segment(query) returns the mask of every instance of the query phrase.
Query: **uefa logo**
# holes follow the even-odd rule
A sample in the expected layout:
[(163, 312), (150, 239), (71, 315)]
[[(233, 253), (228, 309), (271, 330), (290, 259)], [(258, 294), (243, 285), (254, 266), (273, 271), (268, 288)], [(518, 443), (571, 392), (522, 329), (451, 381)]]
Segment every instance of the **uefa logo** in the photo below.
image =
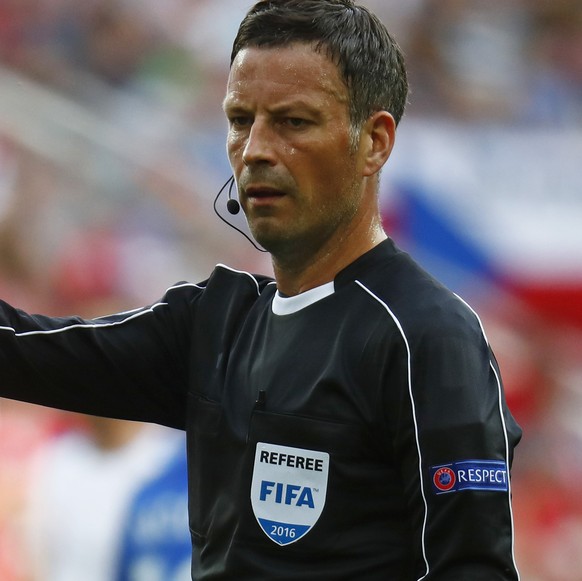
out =
[(437, 490), (441, 492), (447, 492), (451, 491), (454, 487), (456, 482), (456, 476), (454, 471), (450, 467), (444, 466), (435, 471), (433, 478), (433, 483)]

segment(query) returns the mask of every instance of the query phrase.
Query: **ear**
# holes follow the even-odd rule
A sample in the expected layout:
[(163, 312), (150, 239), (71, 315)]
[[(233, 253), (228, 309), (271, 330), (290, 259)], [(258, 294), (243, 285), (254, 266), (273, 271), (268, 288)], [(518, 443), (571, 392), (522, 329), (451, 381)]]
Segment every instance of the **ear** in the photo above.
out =
[(379, 172), (390, 156), (395, 140), (396, 124), (392, 115), (386, 111), (376, 111), (366, 122), (362, 131), (362, 135), (364, 142), (364, 160), (363, 175), (370, 176)]

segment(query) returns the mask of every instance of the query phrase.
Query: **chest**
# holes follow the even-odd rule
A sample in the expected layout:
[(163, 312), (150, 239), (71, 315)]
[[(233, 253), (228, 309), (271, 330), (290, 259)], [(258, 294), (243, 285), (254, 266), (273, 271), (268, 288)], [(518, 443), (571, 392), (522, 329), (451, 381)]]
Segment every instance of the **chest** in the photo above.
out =
[(379, 394), (382, 387), (382, 370), (385, 362), (377, 355), (389, 348), (389, 344), (378, 346), (378, 326), (371, 315), (352, 301), (345, 304), (340, 300), (328, 300), (288, 316), (275, 316), (268, 307), (251, 311), (232, 340), (228, 343), (218, 336), (207, 338), (208, 357), (214, 357), (215, 365), (209, 366), (200, 361), (196, 368), (197, 390), (205, 398), (220, 405), (223, 420), (238, 438), (247, 438), (251, 418), (255, 412), (266, 412), (282, 417), (290, 416), (352, 425), (373, 423), (376, 415)]

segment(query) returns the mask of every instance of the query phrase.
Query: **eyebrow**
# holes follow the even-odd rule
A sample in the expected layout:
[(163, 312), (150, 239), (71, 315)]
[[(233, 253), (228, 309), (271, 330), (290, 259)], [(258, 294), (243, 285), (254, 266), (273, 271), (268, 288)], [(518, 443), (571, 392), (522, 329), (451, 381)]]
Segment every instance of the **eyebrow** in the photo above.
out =
[[(268, 112), (273, 115), (279, 116), (298, 111), (304, 111), (315, 117), (322, 118), (324, 114), (320, 107), (315, 106), (307, 101), (299, 98), (288, 101), (284, 101), (267, 108)], [(232, 113), (241, 112), (247, 112), (249, 108), (244, 105), (244, 103), (235, 97), (230, 96), (226, 96), (222, 104), (223, 111)]]
[(319, 107), (315, 107), (303, 100), (299, 99), (275, 105), (271, 108), (270, 107), (270, 112), (276, 115), (284, 115), (298, 110), (307, 112), (313, 115), (317, 116), (321, 116), (321, 111)]

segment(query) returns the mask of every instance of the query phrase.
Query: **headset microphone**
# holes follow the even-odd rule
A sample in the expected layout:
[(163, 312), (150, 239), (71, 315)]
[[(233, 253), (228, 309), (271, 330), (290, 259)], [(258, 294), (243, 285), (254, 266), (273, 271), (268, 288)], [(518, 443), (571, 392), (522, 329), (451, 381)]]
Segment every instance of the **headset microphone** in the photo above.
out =
[(227, 211), (232, 215), (237, 215), (240, 211), (241, 207), (239, 201), (232, 197), (232, 191), (235, 183), (234, 176), (231, 176), (221, 189), (217, 197), (217, 201), (220, 195), (224, 189), (228, 187), (228, 199), (226, 205)]
[(234, 215), (238, 214), (241, 208), (240, 203), (236, 199), (232, 197), (232, 191), (235, 185), (235, 181), (234, 176), (231, 176), (219, 191), (214, 200), (213, 208), (216, 214), (221, 220), (241, 234), (258, 250), (262, 252), (268, 252), (262, 248), (248, 235), (242, 230), (230, 222), (221, 215), (217, 208), (217, 205), (221, 195), (226, 188), (228, 188), (228, 199), (226, 204), (226, 208), (229, 214)]
[(235, 215), (239, 213), (241, 208), (240, 203), (235, 199), (230, 197), (231, 193), (231, 190), (229, 190), (229, 199), (228, 199), (226, 204), (227, 210), (231, 215)]
[(228, 188), (228, 199), (226, 205), (227, 210), (231, 215), (235, 215), (239, 213), (241, 208), (240, 203), (236, 199), (232, 197), (232, 191), (234, 187), (235, 183), (234, 176), (231, 176), (224, 185), (223, 185), (215, 199), (214, 206), (215, 212), (220, 216), (220, 215), (216, 209), (216, 205), (220, 196), (225, 189)]

